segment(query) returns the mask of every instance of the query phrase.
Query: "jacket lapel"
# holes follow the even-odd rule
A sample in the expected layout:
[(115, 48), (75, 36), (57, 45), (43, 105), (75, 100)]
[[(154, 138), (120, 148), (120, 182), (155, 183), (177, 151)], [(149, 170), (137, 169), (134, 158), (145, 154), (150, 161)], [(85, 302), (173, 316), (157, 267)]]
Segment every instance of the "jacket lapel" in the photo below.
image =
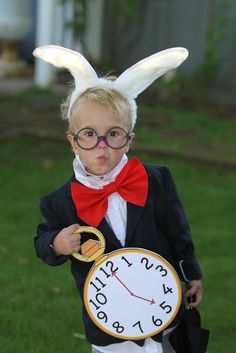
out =
[(128, 245), (132, 237), (137, 224), (142, 214), (144, 207), (139, 206), (129, 203), (127, 203), (127, 224), (126, 237), (125, 246), (129, 246)]
[[(127, 202), (127, 224), (126, 233), (125, 248), (129, 243), (132, 237), (135, 230), (137, 224), (142, 214), (144, 207), (138, 206)], [(101, 223), (98, 228), (102, 233), (106, 239), (114, 245), (119, 248), (123, 247), (122, 246), (120, 242), (107, 222), (105, 218), (104, 217)]]
[(101, 232), (105, 238), (106, 239), (114, 245), (115, 245), (116, 249), (117, 248), (123, 247), (122, 246), (120, 242), (107, 222), (105, 218), (104, 217), (98, 228)]

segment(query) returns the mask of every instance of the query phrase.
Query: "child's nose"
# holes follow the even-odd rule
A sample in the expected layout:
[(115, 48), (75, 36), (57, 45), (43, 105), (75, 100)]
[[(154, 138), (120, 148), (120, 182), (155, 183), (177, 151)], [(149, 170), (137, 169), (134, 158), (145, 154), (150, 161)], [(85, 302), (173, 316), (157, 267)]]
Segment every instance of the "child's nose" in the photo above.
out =
[(100, 140), (97, 146), (99, 147), (97, 148), (103, 148), (107, 147), (107, 145), (105, 141), (104, 140)]

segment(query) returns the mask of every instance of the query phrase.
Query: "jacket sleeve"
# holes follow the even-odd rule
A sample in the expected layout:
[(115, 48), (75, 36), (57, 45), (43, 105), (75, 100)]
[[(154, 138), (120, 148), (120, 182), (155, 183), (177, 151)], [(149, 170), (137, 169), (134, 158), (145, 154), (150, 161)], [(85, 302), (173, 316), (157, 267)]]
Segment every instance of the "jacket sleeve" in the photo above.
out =
[(187, 282), (190, 280), (199, 279), (202, 277), (201, 271), (197, 259), (195, 255), (194, 246), (191, 235), (189, 224), (186, 216), (181, 202), (177, 192), (175, 183), (168, 168), (165, 168), (165, 204), (163, 217), (163, 221), (164, 233), (168, 238), (171, 244), (172, 249), (174, 256), (178, 263), (179, 268), (182, 275), (182, 279)]
[(40, 210), (45, 220), (45, 222), (38, 225), (37, 229), (37, 233), (34, 239), (35, 248), (36, 250), (37, 256), (41, 258), (46, 264), (54, 266), (59, 265), (65, 262), (70, 256), (56, 256), (53, 250), (52, 245), (53, 240), (56, 235), (64, 228), (61, 222), (60, 217), (55, 211), (55, 201), (49, 196), (43, 196), (40, 201)]

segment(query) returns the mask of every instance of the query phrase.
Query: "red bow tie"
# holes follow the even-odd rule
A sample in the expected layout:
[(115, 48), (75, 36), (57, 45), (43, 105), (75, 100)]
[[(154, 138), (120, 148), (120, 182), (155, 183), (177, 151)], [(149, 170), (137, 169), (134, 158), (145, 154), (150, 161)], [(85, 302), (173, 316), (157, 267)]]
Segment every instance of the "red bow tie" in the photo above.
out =
[(74, 203), (76, 207), (78, 216), (85, 222), (91, 226), (96, 227), (98, 226), (106, 214), (108, 206), (108, 196), (117, 191), (126, 201), (139, 206), (144, 206), (147, 198), (148, 186), (148, 177), (145, 169), (141, 163), (135, 158), (131, 158), (123, 168), (114, 181), (100, 189), (93, 189), (78, 183), (71, 182), (71, 192)]

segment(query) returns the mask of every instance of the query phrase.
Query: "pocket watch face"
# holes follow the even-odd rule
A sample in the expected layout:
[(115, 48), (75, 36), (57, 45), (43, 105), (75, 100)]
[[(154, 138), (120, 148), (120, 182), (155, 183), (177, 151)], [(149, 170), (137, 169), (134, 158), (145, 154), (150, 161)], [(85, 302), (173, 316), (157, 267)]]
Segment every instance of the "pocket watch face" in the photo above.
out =
[(97, 326), (110, 335), (124, 339), (140, 339), (153, 336), (166, 328), (174, 319), (178, 311), (181, 301), (181, 289), (179, 280), (175, 271), (169, 263), (160, 256), (147, 250), (135, 248), (127, 248), (109, 253), (107, 258), (102, 262), (99, 265), (95, 264), (90, 271), (85, 282), (84, 297), (85, 306), (91, 318)]

